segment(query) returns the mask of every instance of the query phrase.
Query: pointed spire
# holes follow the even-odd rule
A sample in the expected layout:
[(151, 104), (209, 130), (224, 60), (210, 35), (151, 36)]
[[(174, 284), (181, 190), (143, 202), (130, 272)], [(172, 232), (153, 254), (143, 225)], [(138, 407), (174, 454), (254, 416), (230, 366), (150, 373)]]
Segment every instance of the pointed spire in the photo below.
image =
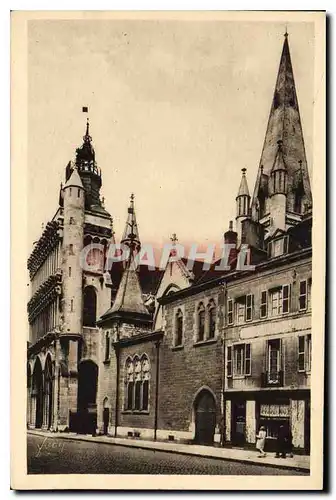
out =
[(84, 142), (91, 142), (92, 140), (92, 138), (89, 133), (89, 118), (87, 118), (86, 131), (85, 136), (83, 138)]
[(144, 304), (140, 283), (133, 256), (131, 251), (130, 257), (128, 261), (119, 286), (113, 306), (109, 312), (111, 313), (132, 313), (144, 315), (149, 317), (150, 315)]
[(77, 168), (75, 167), (72, 171), (72, 172), (64, 187), (64, 189), (68, 188), (69, 187), (76, 187), (82, 189), (84, 189), (82, 181), (78, 172)]
[[(258, 203), (258, 197), (260, 189), (260, 184), (263, 176), (263, 183), (270, 176), (274, 168), (286, 168), (287, 173), (288, 189), (293, 191), (296, 181), (297, 162), (302, 159), (302, 174), (306, 201), (311, 204), (312, 200), (305, 150), (304, 142), (293, 70), (290, 53), (288, 32), (286, 28), (279, 66), (265, 138), (259, 165), (259, 169), (252, 199), (252, 216), (253, 220), (259, 220)], [(286, 202), (286, 211), (293, 212), (294, 208), (294, 197), (288, 196)], [(280, 153), (278, 140), (282, 140)]]
[(132, 251), (139, 251), (141, 245), (138, 228), (136, 220), (136, 217), (134, 205), (134, 194), (132, 193), (130, 197), (130, 204), (128, 210), (128, 214), (124, 232), (122, 238), (121, 243), (130, 247)]
[(246, 177), (246, 168), (243, 168), (242, 171), (242, 177), (237, 197), (242, 196), (250, 196)]
[(83, 143), (81, 147), (76, 149), (76, 164), (79, 170), (91, 170), (98, 174), (98, 170), (95, 164), (95, 153), (94, 149), (92, 145), (92, 138), (89, 132), (89, 119), (87, 118), (85, 135), (83, 137)]

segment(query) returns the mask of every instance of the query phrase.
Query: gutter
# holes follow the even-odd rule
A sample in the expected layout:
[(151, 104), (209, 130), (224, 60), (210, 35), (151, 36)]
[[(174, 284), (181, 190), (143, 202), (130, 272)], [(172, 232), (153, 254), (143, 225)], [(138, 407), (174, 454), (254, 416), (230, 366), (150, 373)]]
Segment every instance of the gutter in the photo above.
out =
[(307, 249), (303, 249), (297, 252), (293, 252), (292, 254), (285, 254), (256, 265), (254, 271), (242, 271), (236, 270), (222, 275), (222, 276), (201, 284), (185, 288), (167, 296), (163, 296), (157, 299), (158, 303), (161, 305), (172, 303), (187, 296), (196, 295), (196, 294), (213, 287), (219, 286), (227, 282), (247, 277), (256, 272), (260, 272), (264, 270), (297, 260), (303, 257), (309, 257), (312, 253), (312, 248), (310, 247)]
[(159, 378), (160, 356), (160, 351), (161, 339), (155, 342), (155, 346), (157, 350), (156, 363), (156, 383), (155, 400), (155, 404), (154, 425), (154, 441), (158, 440), (157, 439), (158, 417), (158, 410), (159, 388)]

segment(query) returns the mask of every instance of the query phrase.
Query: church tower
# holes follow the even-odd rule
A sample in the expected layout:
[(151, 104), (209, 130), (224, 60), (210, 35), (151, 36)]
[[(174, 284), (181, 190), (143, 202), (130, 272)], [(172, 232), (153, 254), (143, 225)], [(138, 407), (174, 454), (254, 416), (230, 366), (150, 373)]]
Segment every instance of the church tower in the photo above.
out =
[(251, 212), (252, 220), (263, 225), (268, 236), (278, 229), (285, 230), (301, 221), (304, 214), (312, 209), (312, 198), (300, 116), (289, 47), (288, 35), (286, 32), (280, 62), (270, 113), (256, 181), (251, 204)]

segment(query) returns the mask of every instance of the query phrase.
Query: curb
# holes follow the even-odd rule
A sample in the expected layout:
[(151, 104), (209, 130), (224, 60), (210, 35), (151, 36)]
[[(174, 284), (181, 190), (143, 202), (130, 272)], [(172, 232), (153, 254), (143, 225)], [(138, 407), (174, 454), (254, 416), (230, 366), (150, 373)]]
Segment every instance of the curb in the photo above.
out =
[(162, 452), (187, 455), (224, 461), (230, 461), (239, 462), (243, 464), (263, 465), (265, 467), (277, 468), (302, 472), (311, 472), (309, 467), (286, 464), (281, 464), (270, 463), (249, 459), (212, 455), (207, 455), (191, 450), (182, 450), (163, 448), (156, 446), (149, 446), (145, 443), (138, 440), (123, 443), (114, 441), (115, 438), (111, 437), (111, 441), (102, 441), (98, 437), (94, 438), (91, 435), (89, 439), (83, 436), (77, 435), (62, 434), (49, 432), (40, 432), (32, 429), (27, 429), (27, 435), (33, 435), (43, 437), (47, 437), (92, 443), (119, 446), (130, 448), (143, 449)]

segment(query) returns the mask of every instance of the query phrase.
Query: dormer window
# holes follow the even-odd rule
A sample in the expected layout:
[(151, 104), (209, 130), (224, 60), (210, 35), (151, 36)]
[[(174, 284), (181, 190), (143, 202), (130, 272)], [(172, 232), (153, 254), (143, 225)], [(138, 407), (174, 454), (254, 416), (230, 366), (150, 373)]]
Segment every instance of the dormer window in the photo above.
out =
[(277, 257), (282, 255), (288, 253), (288, 235), (283, 236), (283, 237), (275, 239), (268, 243), (268, 257), (271, 258)]

